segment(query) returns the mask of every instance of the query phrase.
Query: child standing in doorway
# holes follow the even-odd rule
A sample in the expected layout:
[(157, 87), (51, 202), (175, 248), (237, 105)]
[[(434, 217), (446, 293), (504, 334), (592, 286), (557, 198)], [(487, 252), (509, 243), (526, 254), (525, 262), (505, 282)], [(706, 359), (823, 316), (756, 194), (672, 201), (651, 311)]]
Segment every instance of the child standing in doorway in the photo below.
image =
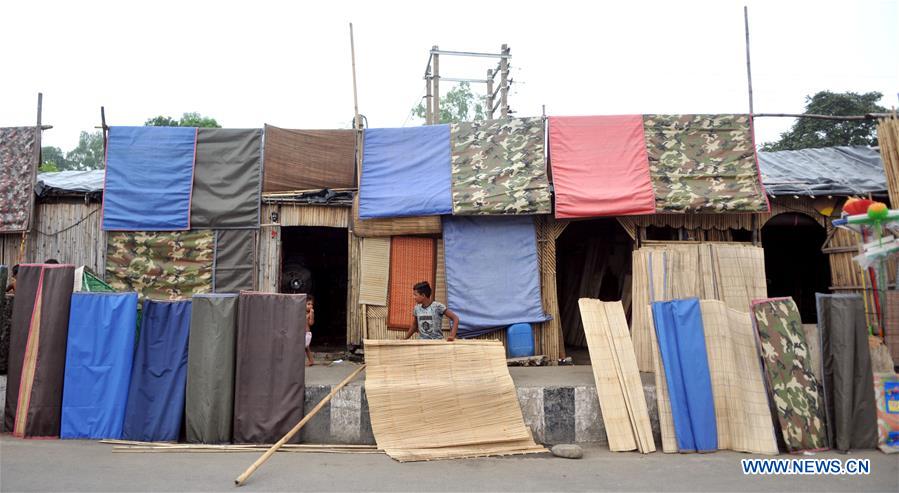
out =
[(306, 366), (314, 365), (313, 355), (310, 346), (312, 335), (311, 328), (314, 324), (314, 297), (311, 295), (307, 295), (306, 302), (306, 322), (305, 342)]

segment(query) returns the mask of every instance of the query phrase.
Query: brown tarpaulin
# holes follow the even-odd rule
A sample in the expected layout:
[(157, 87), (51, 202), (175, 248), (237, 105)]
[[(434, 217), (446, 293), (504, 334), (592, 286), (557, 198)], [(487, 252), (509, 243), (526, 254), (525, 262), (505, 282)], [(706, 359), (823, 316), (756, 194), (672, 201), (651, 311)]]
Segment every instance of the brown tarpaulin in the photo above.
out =
[(71, 265), (22, 264), (18, 269), (16, 302), (14, 306), (11, 334), (10, 359), (4, 421), (4, 430), (18, 437), (59, 437), (69, 314), (75, 267)]
[(304, 406), (305, 342), (305, 294), (294, 295), (248, 292), (242, 292), (239, 296), (238, 313), (238, 336), (236, 350), (236, 362), (233, 443), (275, 443), (302, 419)]
[(264, 178), (263, 192), (271, 192), (333, 188), (355, 188), (355, 143), (356, 139), (354, 130), (292, 130), (265, 125)]

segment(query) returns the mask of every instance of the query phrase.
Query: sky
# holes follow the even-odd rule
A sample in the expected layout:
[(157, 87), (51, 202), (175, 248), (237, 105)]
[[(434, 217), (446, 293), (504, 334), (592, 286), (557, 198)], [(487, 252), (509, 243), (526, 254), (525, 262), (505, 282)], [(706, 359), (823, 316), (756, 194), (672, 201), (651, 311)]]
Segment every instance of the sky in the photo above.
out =
[[(502, 43), (511, 46), (512, 85), (508, 103), (518, 116), (555, 115), (603, 115), (659, 113), (747, 113), (748, 103), (743, 5), (749, 8), (753, 94), (755, 113), (802, 113), (806, 97), (822, 90), (884, 93), (881, 106), (899, 106), (899, 0), (812, 2), (783, 0), (653, 1), (451, 2), (347, 1), (311, 2), (260, 0), (245, 2), (184, 0), (180, 1), (5, 2), (0, 8), (0, 43), (5, 63), (0, 78), (0, 126), (34, 125), (38, 91), (43, 93), (43, 123), (55, 127), (43, 133), (43, 144), (72, 150), (81, 131), (95, 131), (104, 105), (108, 125), (141, 125), (148, 117), (196, 112), (212, 117), (225, 127), (350, 128), (354, 111), (349, 22), (354, 28), (359, 109), (372, 128), (421, 125), (409, 112), (425, 94), (423, 77), (431, 46), (454, 51), (498, 52)], [(496, 59), (440, 57), (441, 76), (483, 78)], [(792, 125), (793, 119), (757, 118), (756, 142), (774, 141)], [(445, 94), (454, 84), (443, 82), (440, 91)], [(483, 95), (482, 84), (472, 88)]]

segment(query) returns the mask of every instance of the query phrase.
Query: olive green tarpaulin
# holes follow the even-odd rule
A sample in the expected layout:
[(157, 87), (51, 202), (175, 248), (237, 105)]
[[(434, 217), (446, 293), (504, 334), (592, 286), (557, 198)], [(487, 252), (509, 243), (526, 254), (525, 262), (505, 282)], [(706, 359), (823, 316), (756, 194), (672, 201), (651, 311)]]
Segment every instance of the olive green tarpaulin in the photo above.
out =
[(180, 232), (107, 232), (106, 280), (116, 291), (137, 291), (142, 298), (161, 300), (189, 299), (194, 294), (210, 293), (212, 289), (214, 246), (214, 232), (207, 230), (193, 230)]
[(190, 225), (192, 229), (220, 229), (253, 228), (259, 225), (262, 166), (262, 129), (234, 129), (200, 128), (197, 135), (196, 159), (190, 211)]
[(299, 295), (243, 292), (239, 294), (238, 315), (238, 337), (236, 349), (236, 362), (233, 439), (234, 443), (275, 443), (303, 418), (304, 409), (305, 343), (306, 320), (305, 315), (306, 294)]
[(256, 252), (256, 230), (216, 230), (214, 279), (213, 288), (215, 293), (237, 293), (241, 291), (250, 291), (254, 289), (254, 272)]
[(657, 212), (723, 213), (728, 212), (767, 212), (769, 208), (762, 184), (756, 157), (750, 115), (705, 115), (644, 115), (644, 135), (648, 154), (651, 180), (655, 194)]
[(188, 347), (188, 366), (185, 409), (185, 420), (186, 440), (191, 443), (228, 443), (231, 439), (232, 431), (236, 336), (237, 332), (237, 294), (202, 294), (193, 296)]
[(12, 432), (16, 437), (58, 437), (60, 432), (63, 384), (64, 380), (70, 303), (74, 285), (74, 265), (21, 264), (17, 276), (16, 301), (13, 312), (4, 421), (4, 431)]

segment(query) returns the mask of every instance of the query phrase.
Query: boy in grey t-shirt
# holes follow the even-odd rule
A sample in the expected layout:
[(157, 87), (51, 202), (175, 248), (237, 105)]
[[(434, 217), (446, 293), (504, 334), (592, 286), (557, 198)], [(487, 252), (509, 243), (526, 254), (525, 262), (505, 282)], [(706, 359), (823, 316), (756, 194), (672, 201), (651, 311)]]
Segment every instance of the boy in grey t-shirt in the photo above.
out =
[(451, 321), (451, 332), (447, 340), (452, 342), (455, 338), (459, 324), (459, 317), (444, 305), (431, 299), (432, 291), (428, 282), (424, 281), (413, 285), (413, 297), (416, 303), (413, 309), (413, 320), (410, 329), (406, 332), (405, 339), (411, 338), (414, 333), (419, 332), (420, 339), (443, 339), (442, 324), (442, 318), (445, 314)]

